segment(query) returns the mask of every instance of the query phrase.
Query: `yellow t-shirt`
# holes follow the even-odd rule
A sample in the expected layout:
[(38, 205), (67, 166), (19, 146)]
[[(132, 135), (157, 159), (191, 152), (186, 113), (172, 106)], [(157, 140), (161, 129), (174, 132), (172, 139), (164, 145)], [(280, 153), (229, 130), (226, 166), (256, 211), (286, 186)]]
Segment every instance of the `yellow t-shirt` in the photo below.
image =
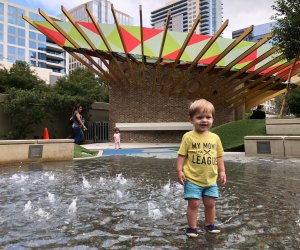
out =
[(219, 136), (211, 132), (205, 135), (198, 133), (194, 130), (188, 132), (184, 134), (178, 154), (186, 157), (185, 163), (183, 168), (186, 179), (199, 186), (206, 187), (216, 183), (218, 174), (217, 157), (220, 157), (224, 155), (222, 144), (220, 140)]

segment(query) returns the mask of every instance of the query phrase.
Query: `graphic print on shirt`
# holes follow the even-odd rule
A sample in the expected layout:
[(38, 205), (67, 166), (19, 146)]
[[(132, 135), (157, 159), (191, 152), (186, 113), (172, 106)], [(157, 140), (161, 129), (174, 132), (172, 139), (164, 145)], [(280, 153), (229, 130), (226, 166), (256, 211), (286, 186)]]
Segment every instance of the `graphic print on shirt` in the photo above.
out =
[(217, 163), (217, 157), (215, 157), (216, 155), (217, 145), (212, 143), (205, 142), (201, 143), (201, 142), (196, 143), (192, 142), (191, 144), (192, 162), (192, 163), (202, 165), (216, 165)]

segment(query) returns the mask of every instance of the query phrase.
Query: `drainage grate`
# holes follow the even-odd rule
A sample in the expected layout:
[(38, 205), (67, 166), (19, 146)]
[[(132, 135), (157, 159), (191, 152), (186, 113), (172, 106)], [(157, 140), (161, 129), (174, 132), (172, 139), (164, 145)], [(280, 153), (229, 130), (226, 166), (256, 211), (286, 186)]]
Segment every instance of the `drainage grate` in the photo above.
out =
[(257, 141), (257, 153), (260, 154), (271, 154), (271, 150), (270, 141)]
[(28, 158), (42, 158), (43, 149), (43, 145), (29, 145)]

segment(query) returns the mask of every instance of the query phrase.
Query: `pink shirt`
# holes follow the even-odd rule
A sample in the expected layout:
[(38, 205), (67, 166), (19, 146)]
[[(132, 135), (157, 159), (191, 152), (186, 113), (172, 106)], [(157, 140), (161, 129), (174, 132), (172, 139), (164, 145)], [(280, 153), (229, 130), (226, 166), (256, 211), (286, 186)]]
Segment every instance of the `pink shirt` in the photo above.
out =
[(115, 143), (119, 143), (120, 141), (120, 133), (114, 133), (113, 138), (114, 136), (114, 141)]

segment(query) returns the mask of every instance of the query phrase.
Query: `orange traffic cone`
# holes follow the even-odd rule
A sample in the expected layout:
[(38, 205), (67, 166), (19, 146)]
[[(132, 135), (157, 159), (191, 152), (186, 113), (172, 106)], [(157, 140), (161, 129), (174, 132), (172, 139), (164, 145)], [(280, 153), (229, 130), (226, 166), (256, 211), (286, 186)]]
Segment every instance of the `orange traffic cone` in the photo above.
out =
[(44, 134), (43, 139), (45, 140), (49, 139), (48, 129), (46, 128), (44, 128)]

